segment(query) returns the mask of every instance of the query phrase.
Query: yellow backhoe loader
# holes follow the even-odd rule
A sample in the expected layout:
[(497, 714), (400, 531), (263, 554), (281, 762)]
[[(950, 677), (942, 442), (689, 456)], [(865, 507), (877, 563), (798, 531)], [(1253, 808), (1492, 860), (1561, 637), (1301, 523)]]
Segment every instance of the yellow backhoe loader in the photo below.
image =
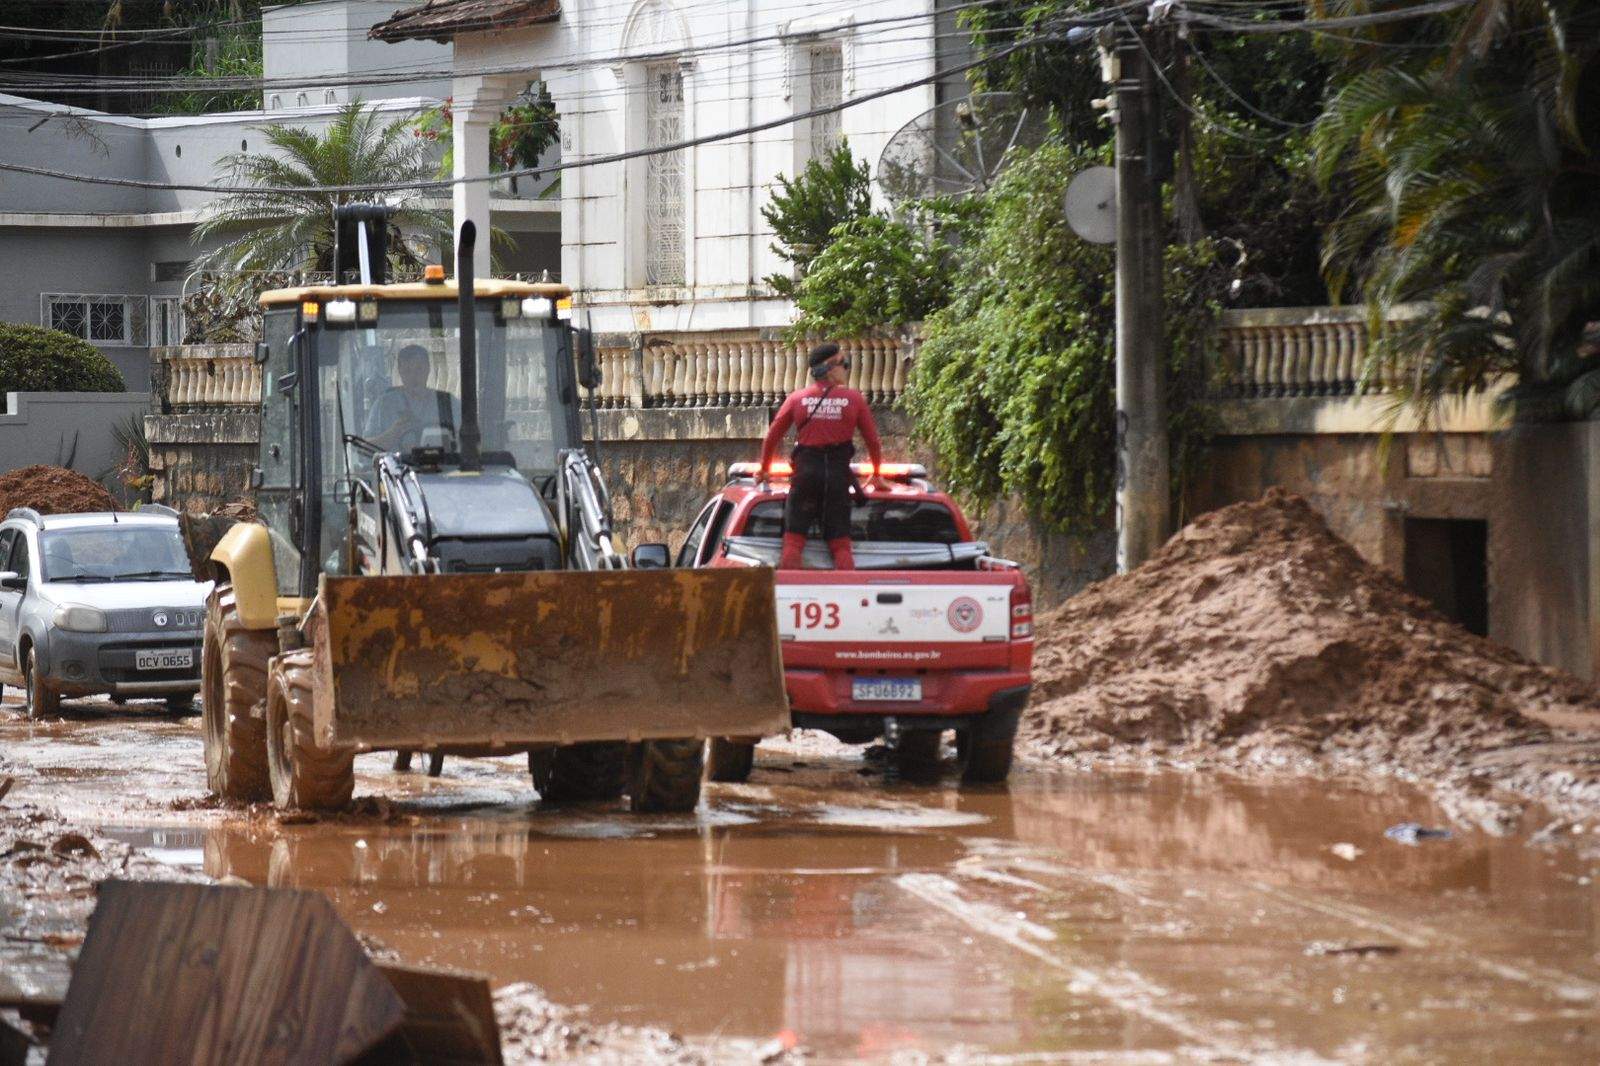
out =
[(698, 803), (706, 737), (766, 735), (788, 727), (770, 570), (675, 571), (634, 566), (613, 547), (605, 485), (582, 433), (580, 390), (599, 384), (589, 336), (569, 324), (569, 290), (557, 284), (472, 280), (470, 222), (460, 235), (456, 284), (434, 266), (423, 283), (382, 284), (384, 209), (357, 205), (336, 212), (339, 239), (360, 242), (362, 282), (271, 291), (262, 296), (260, 457), (254, 483), (261, 521), (231, 527), (209, 554), (216, 585), (208, 608), (203, 657), (204, 736), (208, 782), (224, 798), (314, 809), (339, 808), (352, 796), (354, 755), (378, 749), (478, 755), (527, 752), (534, 785), (546, 800), (628, 798), (634, 811), (686, 810)]

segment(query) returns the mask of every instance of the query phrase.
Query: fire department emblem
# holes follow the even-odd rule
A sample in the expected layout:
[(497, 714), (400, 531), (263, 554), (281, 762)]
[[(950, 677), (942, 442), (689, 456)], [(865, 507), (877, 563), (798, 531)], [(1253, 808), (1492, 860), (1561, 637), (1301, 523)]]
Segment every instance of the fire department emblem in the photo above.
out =
[(948, 608), (947, 617), (950, 626), (959, 633), (971, 633), (981, 625), (983, 617), (982, 607), (975, 599), (963, 596), (954, 600)]

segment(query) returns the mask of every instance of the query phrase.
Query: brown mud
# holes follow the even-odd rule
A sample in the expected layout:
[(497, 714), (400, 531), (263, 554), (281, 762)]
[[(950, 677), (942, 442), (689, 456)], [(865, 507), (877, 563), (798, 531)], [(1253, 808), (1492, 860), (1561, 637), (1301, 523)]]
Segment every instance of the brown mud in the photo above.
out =
[(1458, 820), (1504, 831), (1514, 825), (1532, 798), (1571, 818), (1600, 814), (1600, 691), (1573, 676), (1530, 662), (1508, 648), (1466, 632), (1407, 591), (1393, 576), (1365, 562), (1298, 496), (1274, 489), (1259, 501), (1232, 506), (1198, 518), (1137, 570), (1093, 585), (1038, 622), (1034, 699), (1023, 724), (1025, 743), (1031, 753), (1084, 765), (1165, 763), (1311, 773), (1341, 771), (1396, 776), (1427, 784)]
[(0, 518), (14, 508), (30, 507), (44, 514), (116, 511), (122, 509), (107, 489), (90, 478), (69, 469), (46, 465), (34, 465), (0, 474)]
[[(1366, 778), (1259, 780), (1217, 775), (1080, 772), (1027, 761), (1008, 788), (958, 790), (952, 771), (937, 786), (893, 783), (856, 751), (806, 733), (761, 747), (750, 784), (713, 787), (696, 814), (635, 818), (616, 803), (546, 809), (530, 789), (523, 759), (448, 760), (443, 778), (388, 772), (386, 755), (358, 758), (357, 810), (334, 819), (281, 818), (264, 809), (230, 810), (205, 803), (197, 721), (85, 701), (57, 722), (27, 723), (11, 701), (0, 712), (0, 772), (18, 778), (0, 813), (7, 834), (31, 820), (46, 847), (74, 825), (103, 858), (66, 846), (53, 876), (93, 881), (106, 861), (137, 876), (201, 877), (324, 891), (375, 954), (490, 974), (511, 1061), (754, 1062), (797, 1042), (811, 1062), (1594, 1061), (1600, 1056), (1600, 889), (1600, 821), (1560, 826), (1571, 847), (1533, 847), (1525, 834), (1495, 835), (1471, 829), (1410, 846), (1384, 835), (1397, 822), (1444, 825), (1448, 814), (1407, 783)], [(40, 929), (81, 934), (81, 916), (32, 905), (19, 880), (45, 867), (0, 859), (0, 964)], [(70, 954), (69, 943), (26, 947)]]

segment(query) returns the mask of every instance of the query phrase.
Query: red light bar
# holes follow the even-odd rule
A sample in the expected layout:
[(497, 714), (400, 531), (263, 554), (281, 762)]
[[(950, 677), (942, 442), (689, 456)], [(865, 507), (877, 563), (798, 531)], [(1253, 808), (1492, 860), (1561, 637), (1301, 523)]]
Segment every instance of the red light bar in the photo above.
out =
[[(878, 467), (877, 474), (887, 479), (903, 482), (928, 478), (925, 465), (916, 463), (886, 462)], [(730, 480), (759, 478), (761, 472), (759, 462), (736, 462), (729, 465), (728, 476)], [(793, 476), (792, 462), (785, 460), (774, 460), (769, 466), (768, 477), (773, 480), (786, 480)], [(858, 477), (869, 478), (873, 476), (874, 471), (871, 463), (854, 463), (851, 468)]]

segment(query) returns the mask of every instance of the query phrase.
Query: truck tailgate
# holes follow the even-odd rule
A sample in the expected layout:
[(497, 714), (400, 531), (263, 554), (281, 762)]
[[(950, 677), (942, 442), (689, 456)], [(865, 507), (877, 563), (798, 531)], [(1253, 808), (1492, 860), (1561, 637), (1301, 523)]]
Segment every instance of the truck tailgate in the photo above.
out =
[(1011, 661), (1012, 592), (1022, 580), (1015, 572), (822, 572), (780, 572), (776, 586), (779, 632), (786, 667), (932, 670), (1006, 668)]

